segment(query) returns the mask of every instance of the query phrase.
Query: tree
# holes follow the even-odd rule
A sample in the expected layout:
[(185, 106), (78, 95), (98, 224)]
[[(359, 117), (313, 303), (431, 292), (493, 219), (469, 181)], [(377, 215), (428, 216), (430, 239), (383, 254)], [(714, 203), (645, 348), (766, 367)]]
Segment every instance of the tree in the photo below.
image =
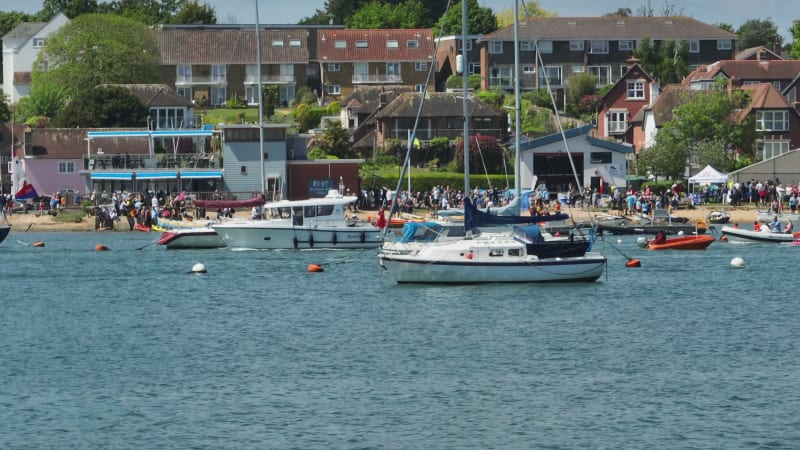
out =
[(83, 91), (75, 98), (71, 100), (52, 122), (54, 126), (68, 128), (78, 127), (87, 128), (132, 127), (143, 127), (147, 123), (148, 109), (140, 100), (124, 88), (113, 86), (107, 86)]
[[(51, 35), (37, 59), (32, 75), (32, 83), (34, 87), (48, 84), (59, 87), (67, 96), (72, 97), (85, 90), (91, 89), (100, 84), (152, 83), (158, 80), (159, 59), (160, 53), (155, 35), (151, 29), (143, 24), (130, 19), (108, 14), (86, 14), (78, 17)], [(46, 63), (49, 68), (44, 71), (40, 68)]]
[(216, 12), (212, 7), (205, 3), (200, 5), (197, 0), (191, 0), (183, 4), (172, 17), (169, 18), (169, 23), (176, 24), (217, 24)]
[(675, 3), (671, 3), (666, 0), (664, 0), (658, 11), (656, 9), (653, 5), (652, 0), (647, 0), (647, 3), (639, 6), (637, 16), (647, 17), (662, 16), (666, 17), (673, 16), (681, 16), (685, 15), (682, 8), (679, 9)]
[(27, 14), (18, 11), (4, 12), (0, 11), (0, 36), (4, 36), (15, 27), (24, 22), (29, 22), (33, 21), (33, 17)]
[(618, 8), (618, 10), (614, 12), (605, 14), (604, 17), (629, 17), (633, 15), (632, 10), (628, 7), (624, 7), (622, 8)]
[(27, 97), (21, 98), (18, 105), (17, 116), (23, 121), (35, 117), (41, 117), (54, 118), (63, 107), (66, 97), (62, 89), (56, 86), (47, 84), (33, 86)]
[(776, 43), (779, 47), (782, 43), (782, 36), (778, 33), (776, 25), (769, 19), (764, 20), (750, 19), (740, 26), (738, 32), (738, 46), (742, 49), (760, 46), (765, 46), (771, 49)]
[[(467, 26), (469, 34), (487, 34), (497, 30), (498, 26), (497, 18), (489, 7), (480, 7), (477, 0), (461, 0), (467, 2), (467, 11), (468, 15)], [(462, 35), (462, 3), (458, 2), (454, 8), (452, 5), (445, 15), (441, 17), (434, 30), (435, 34), (440, 31), (445, 35)], [(444, 28), (441, 27), (444, 22)]]
[(643, 38), (640, 45), (635, 49), (634, 54), (641, 62), (642, 67), (663, 85), (675, 83), (680, 83), (689, 72), (689, 54), (688, 45), (685, 41), (679, 43), (673, 40), (668, 40), (662, 41), (654, 45), (649, 38)]
[(369, 3), (358, 10), (345, 21), (348, 28), (363, 29), (398, 28), (423, 28), (428, 21), (426, 14), (425, 8), (420, 0), (407, 0), (402, 3), (396, 5), (386, 2), (378, 0), (374, 0)]
[(593, 113), (593, 109), (588, 111), (581, 109), (581, 102), (585, 96), (595, 94), (597, 90), (596, 86), (598, 81), (597, 77), (588, 72), (584, 72), (569, 78), (567, 82), (566, 95), (566, 109), (569, 114), (576, 117)]
[(96, 0), (44, 0), (39, 16), (42, 21), (50, 21), (58, 12), (63, 12), (69, 19), (73, 19), (83, 14), (95, 13), (98, 12), (98, 4)]
[(335, 156), (340, 159), (344, 159), (353, 158), (357, 156), (350, 143), (350, 136), (347, 130), (342, 127), (340, 122), (334, 120), (328, 127), (320, 138), (316, 142), (316, 147), (326, 153), (324, 154)]
[(732, 169), (735, 161), (731, 152), (726, 149), (726, 143), (718, 139), (714, 138), (705, 140), (695, 143), (694, 150), (697, 156), (697, 162), (700, 167), (704, 167), (708, 165), (719, 168), (724, 171), (728, 171)]
[(280, 99), (279, 89), (278, 85), (270, 84), (264, 84), (262, 87), (262, 93), (264, 105), (263, 112), (267, 120), (268, 120), (274, 115), (275, 111), (275, 107), (278, 103)]
[[(506, 155), (504, 150), (493, 136), (478, 134), (470, 136), (470, 173), (504, 173), (504, 162)], [(455, 145), (455, 153), (451, 163), (454, 171), (463, 173), (464, 169), (464, 143), (463, 139), (457, 139)]]
[(793, 20), (792, 26), (790, 30), (793, 37), (793, 41), (791, 45), (790, 54), (792, 59), (800, 59), (800, 20)]
[[(539, 0), (533, 0), (520, 5), (519, 9), (519, 19), (521, 20), (526, 18), (539, 17), (555, 17), (558, 13), (544, 10), (541, 6)], [(496, 15), (499, 29), (513, 24), (514, 20), (513, 13), (513, 8), (510, 8), (499, 11)]]
[(736, 34), (735, 28), (731, 24), (727, 23), (718, 23), (713, 25), (717, 27), (717, 28)]
[(5, 95), (4, 95), (0, 89), (0, 97), (3, 101), (0, 101), (0, 123), (10, 122), (12, 114), (10, 105), (9, 105)]
[(675, 179), (683, 175), (687, 165), (688, 149), (677, 139), (670, 133), (661, 130), (657, 136), (657, 140), (655, 146), (643, 149), (638, 156), (636, 162), (636, 171), (638, 175), (644, 175), (651, 174), (657, 177), (662, 176)]

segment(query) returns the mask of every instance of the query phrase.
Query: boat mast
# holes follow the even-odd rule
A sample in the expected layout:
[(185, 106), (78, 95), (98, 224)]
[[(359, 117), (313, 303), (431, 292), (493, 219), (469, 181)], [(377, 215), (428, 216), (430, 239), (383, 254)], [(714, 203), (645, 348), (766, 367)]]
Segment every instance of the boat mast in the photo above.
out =
[(259, 114), (258, 118), (259, 130), (259, 143), (261, 182), (261, 192), (267, 199), (265, 172), (264, 149), (263, 150), (264, 135), (263, 110), (264, 112), (263, 102), (262, 69), (262, 64), (261, 43), (258, 4), (258, 0), (254, 0), (255, 6), (255, 14), (257, 58), (258, 97), (258, 110)]
[(516, 194), (519, 199), (520, 211), (522, 207), (521, 196), (521, 158), (520, 153), (521, 113), (520, 72), (519, 17), (519, 0), (515, 0), (513, 9), (514, 19), (514, 81), (515, 103), (515, 171), (515, 181), (514, 185)]
[(470, 139), (469, 128), (469, 114), (468, 91), (468, 72), (466, 69), (468, 59), (467, 40), (467, 0), (462, 0), (462, 68), (463, 108), (463, 129), (464, 171), (464, 182), (465, 188), (464, 197), (470, 195), (469, 160)]

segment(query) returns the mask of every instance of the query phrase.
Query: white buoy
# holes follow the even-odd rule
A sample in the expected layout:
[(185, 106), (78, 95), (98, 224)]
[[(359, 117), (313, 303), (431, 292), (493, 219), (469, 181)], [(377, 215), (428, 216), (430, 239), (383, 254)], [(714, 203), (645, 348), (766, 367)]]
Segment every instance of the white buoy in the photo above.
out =
[(684, 231), (683, 230), (679, 230), (681, 231), (678, 231), (677, 235), (679, 236), (683, 236), (684, 235)]
[(637, 244), (641, 244), (640, 245), (648, 241), (647, 240), (645, 237), (638, 237), (637, 240)]
[(622, 239), (618, 239), (617, 242), (617, 244), (622, 244), (623, 240), (622, 242)]
[(192, 273), (207, 273), (206, 267), (201, 263), (196, 263), (192, 268)]
[(737, 268), (741, 268), (745, 266), (745, 262), (743, 258), (739, 257), (734, 257), (731, 261), (730, 265)]

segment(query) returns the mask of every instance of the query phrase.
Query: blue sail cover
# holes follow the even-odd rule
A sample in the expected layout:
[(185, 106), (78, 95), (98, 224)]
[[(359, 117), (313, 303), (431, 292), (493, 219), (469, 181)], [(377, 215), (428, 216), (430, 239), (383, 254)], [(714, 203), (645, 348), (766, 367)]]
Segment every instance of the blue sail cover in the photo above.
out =
[(561, 213), (548, 215), (536, 216), (500, 216), (478, 210), (472, 203), (468, 197), (464, 199), (464, 221), (466, 230), (471, 231), (482, 226), (501, 225), (524, 224), (564, 220), (568, 219), (570, 215)]

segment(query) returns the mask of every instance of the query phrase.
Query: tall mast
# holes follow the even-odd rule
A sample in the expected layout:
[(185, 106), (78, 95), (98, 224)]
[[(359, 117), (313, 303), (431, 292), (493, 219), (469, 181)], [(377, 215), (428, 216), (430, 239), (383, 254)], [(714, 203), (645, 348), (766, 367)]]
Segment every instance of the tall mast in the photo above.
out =
[(470, 193), (469, 162), (470, 137), (469, 130), (469, 113), (468, 90), (468, 70), (466, 70), (468, 63), (467, 36), (467, 0), (462, 0), (462, 68), (463, 108), (463, 119), (464, 123), (463, 140), (465, 181), (464, 179), (465, 191), (463, 196), (467, 197)]
[(519, 18), (519, 0), (515, 0), (513, 9), (514, 19), (514, 81), (515, 103), (515, 163), (514, 168), (515, 180), (515, 192), (517, 197), (521, 197), (521, 164), (520, 149), (521, 117), (520, 71)]
[(255, 6), (255, 14), (257, 58), (258, 97), (258, 107), (259, 117), (258, 121), (259, 127), (259, 143), (261, 182), (261, 192), (267, 199), (266, 190), (265, 167), (263, 141), (264, 141), (263, 102), (262, 69), (262, 62), (261, 47), (260, 30), (258, 6), (258, 0), (254, 0)]

